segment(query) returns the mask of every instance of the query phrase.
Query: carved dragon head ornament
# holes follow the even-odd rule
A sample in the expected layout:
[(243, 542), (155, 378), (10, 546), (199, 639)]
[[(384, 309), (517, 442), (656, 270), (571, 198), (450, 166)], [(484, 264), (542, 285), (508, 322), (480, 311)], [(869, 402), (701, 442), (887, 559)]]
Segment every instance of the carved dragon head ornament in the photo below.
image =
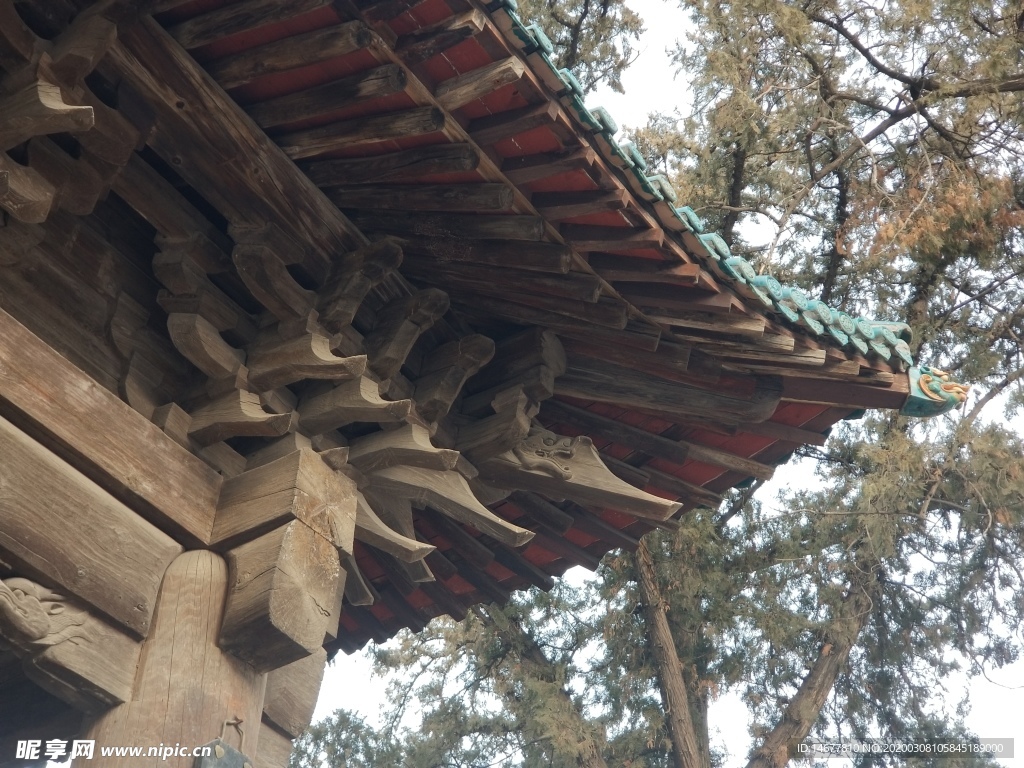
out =
[(953, 381), (950, 374), (940, 369), (927, 366), (920, 366), (909, 369), (910, 385), (910, 393), (901, 413), (908, 416), (925, 417), (935, 416), (951, 411), (966, 401), (970, 387)]

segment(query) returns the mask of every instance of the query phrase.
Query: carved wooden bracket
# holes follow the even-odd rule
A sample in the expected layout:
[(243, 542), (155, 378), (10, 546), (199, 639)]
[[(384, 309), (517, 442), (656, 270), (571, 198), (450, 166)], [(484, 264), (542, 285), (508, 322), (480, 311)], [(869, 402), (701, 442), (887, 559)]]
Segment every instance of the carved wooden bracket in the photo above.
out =
[(80, 710), (96, 712), (125, 701), (131, 696), (135, 669), (142, 645), (92, 613), (79, 603), (33, 581), (16, 577), (0, 581), (0, 646), (7, 645), (22, 661), (26, 674), (42, 687)]
[(620, 480), (606, 467), (589, 437), (570, 438), (559, 436), (535, 424), (526, 438), (512, 449), (477, 465), (482, 478), (496, 485), (537, 492), (554, 499), (572, 499), (582, 503), (609, 507), (636, 516), (665, 521), (681, 508), (681, 504), (649, 494)]

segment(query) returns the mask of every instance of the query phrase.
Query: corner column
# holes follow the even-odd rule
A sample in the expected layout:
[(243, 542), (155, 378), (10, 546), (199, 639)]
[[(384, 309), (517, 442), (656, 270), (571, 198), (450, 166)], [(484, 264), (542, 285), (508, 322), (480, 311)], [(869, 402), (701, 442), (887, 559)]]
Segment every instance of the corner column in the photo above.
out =
[[(191, 749), (220, 738), (254, 761), (256, 752), (267, 676), (217, 647), (228, 586), (228, 569), (223, 557), (208, 551), (189, 551), (178, 556), (168, 568), (161, 587), (152, 629), (144, 643), (131, 699), (96, 718), (87, 728), (83, 738), (96, 741), (96, 752), (92, 760), (76, 760), (75, 765), (96, 768), (150, 768), (193, 768)], [(143, 757), (101, 757), (100, 747), (143, 747)], [(159, 746), (187, 748), (188, 757), (146, 757), (146, 748)]]

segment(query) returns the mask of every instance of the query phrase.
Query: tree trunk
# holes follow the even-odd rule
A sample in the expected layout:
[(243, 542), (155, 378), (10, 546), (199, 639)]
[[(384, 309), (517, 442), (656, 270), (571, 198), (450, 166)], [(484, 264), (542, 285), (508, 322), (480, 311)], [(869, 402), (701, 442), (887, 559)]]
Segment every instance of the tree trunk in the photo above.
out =
[(755, 751), (746, 768), (783, 768), (795, 754), (797, 744), (806, 739), (818, 717), (839, 675), (845, 667), (851, 651), (861, 631), (868, 622), (873, 602), (865, 586), (855, 582), (840, 608), (843, 613), (829, 628), (813, 665), (787, 706), (780, 721)]
[(656, 578), (653, 561), (646, 541), (642, 539), (635, 555), (637, 577), (654, 657), (671, 739), (673, 758), (676, 768), (708, 768), (711, 758), (701, 750), (691, 714), (690, 704), (682, 669), (668, 621), (664, 603)]

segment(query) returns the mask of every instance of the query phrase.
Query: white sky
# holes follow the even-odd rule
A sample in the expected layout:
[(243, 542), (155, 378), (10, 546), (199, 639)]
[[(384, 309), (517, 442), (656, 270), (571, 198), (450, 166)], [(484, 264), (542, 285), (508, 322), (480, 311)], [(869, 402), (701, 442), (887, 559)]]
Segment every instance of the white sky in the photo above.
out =
[[(645, 20), (646, 31), (638, 46), (639, 56), (622, 78), (626, 94), (617, 94), (605, 88), (587, 98), (588, 107), (604, 106), (621, 127), (644, 125), (648, 114), (656, 111), (667, 112), (684, 104), (688, 97), (685, 83), (676, 77), (667, 50), (675, 47), (676, 40), (682, 36), (687, 19), (675, 3), (658, 0), (629, 0), (628, 4)], [(978, 678), (970, 683), (971, 712), (967, 719), (968, 728), (983, 738), (1016, 738), (1017, 758), (1003, 761), (1008, 766), (1022, 765), (1024, 755), (1024, 661), (991, 674), (994, 684)], [(327, 671), (314, 719), (321, 719), (338, 707), (359, 711), (373, 723), (385, 701), (384, 680), (371, 678), (369, 661), (358, 654), (350, 657), (340, 655)], [(724, 696), (712, 705), (710, 712), (712, 740), (728, 751), (727, 766), (743, 766), (749, 746), (747, 709), (737, 694)], [(782, 487), (803, 485), (812, 480), (808, 469), (796, 465), (779, 469), (773, 482), (775, 490), (767, 488), (759, 495), (767, 506)], [(959, 699), (965, 681), (950, 681), (951, 705)], [(844, 761), (832, 761), (829, 768), (843, 768)]]

